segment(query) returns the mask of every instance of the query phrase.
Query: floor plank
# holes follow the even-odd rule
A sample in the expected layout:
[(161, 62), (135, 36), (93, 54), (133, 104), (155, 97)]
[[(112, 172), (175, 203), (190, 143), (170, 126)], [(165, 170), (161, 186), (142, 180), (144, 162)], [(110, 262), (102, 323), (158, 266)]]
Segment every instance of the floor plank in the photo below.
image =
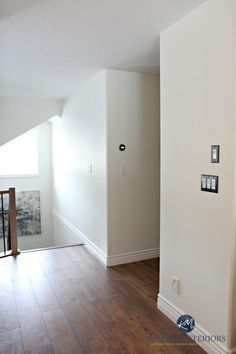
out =
[(39, 308), (37, 307), (30, 307), (22, 308), (18, 310), (19, 315), (20, 325), (22, 336), (25, 351), (28, 351), (36, 349), (42, 346), (50, 345), (50, 342), (46, 328)]
[(82, 354), (79, 343), (76, 338), (64, 314), (63, 310), (59, 309), (59, 310), (50, 311), (43, 314), (44, 321), (47, 328), (50, 339), (55, 353), (62, 354), (69, 353), (78, 354)]
[(20, 329), (13, 329), (15, 330), (5, 331), (7, 332), (1, 331), (0, 334), (0, 353), (3, 354), (24, 354), (23, 341), (22, 343), (21, 333)]
[(45, 346), (41, 346), (28, 351), (25, 351), (25, 354), (54, 354), (54, 353), (53, 349), (51, 345), (47, 345)]

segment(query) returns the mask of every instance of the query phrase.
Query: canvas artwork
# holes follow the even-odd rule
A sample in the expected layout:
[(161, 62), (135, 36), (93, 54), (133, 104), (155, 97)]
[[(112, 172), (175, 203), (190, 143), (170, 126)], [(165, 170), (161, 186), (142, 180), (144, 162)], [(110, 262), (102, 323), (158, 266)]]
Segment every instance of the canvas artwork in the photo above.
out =
[[(40, 191), (36, 190), (32, 191), (21, 191), (16, 193), (17, 225), (17, 236), (27, 236), (41, 234), (41, 219), (40, 196)], [(5, 224), (5, 231), (7, 235), (7, 225), (8, 213), (7, 215), (8, 207), (8, 196), (4, 196), (4, 208), (3, 208)], [(3, 235), (2, 228), (2, 222), (0, 218), (0, 237), (4, 236)], [(0, 209), (1, 212), (1, 206)]]

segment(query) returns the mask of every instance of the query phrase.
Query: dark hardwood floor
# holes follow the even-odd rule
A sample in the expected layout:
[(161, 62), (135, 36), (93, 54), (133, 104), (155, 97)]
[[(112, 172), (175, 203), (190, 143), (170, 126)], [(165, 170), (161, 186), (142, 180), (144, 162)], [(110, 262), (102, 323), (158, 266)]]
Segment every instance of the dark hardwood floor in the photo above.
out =
[[(151, 260), (124, 265), (111, 268), (106, 268), (88, 253), (84, 246), (72, 247), (27, 253), (23, 253), (16, 258), (6, 258), (0, 260), (0, 354), (52, 354), (78, 354), (139, 354), (165, 353), (172, 354), (177, 353), (198, 354), (205, 353), (202, 349), (189, 341), (187, 337), (179, 332), (175, 325), (156, 309), (156, 298), (158, 291), (158, 260)], [(173, 340), (179, 343), (173, 347)]]

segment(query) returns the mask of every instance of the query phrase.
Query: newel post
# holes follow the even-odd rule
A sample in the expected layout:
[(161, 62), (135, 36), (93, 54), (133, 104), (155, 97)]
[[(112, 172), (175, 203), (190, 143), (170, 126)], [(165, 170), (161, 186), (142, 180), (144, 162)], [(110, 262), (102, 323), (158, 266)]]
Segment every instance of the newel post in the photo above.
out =
[(13, 188), (9, 188), (9, 227), (10, 235), (11, 253), (12, 251), (11, 255), (14, 256), (18, 255), (20, 252), (18, 248), (17, 232), (16, 217), (16, 195), (15, 188), (11, 187)]

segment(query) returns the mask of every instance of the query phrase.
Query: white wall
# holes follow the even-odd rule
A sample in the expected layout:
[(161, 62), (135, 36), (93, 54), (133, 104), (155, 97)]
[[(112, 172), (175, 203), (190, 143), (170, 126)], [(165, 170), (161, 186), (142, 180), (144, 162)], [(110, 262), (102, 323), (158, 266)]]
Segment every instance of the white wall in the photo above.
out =
[(18, 98), (16, 97), (0, 97), (0, 145), (1, 145), (11, 140), (36, 126), (52, 117), (56, 115), (61, 115), (62, 107), (63, 103), (61, 100), (49, 99)]
[[(57, 212), (55, 221), (57, 229), (60, 216), (65, 218), (75, 228), (87, 237), (103, 252), (107, 252), (107, 226), (106, 183), (106, 94), (105, 87), (106, 76), (104, 71), (81, 87), (77, 94), (66, 101), (63, 112), (62, 119), (53, 124), (53, 164), (54, 176), (53, 180), (54, 190), (54, 208)], [(61, 233), (58, 239), (55, 232), (54, 239), (55, 242), (68, 242), (67, 236), (73, 244), (74, 242), (67, 233), (64, 239)], [(88, 164), (93, 164), (93, 173), (88, 174)]]
[(234, 256), (232, 265), (233, 267), (232, 277), (233, 281), (233, 288), (232, 299), (232, 303), (229, 309), (229, 316), (230, 316), (229, 320), (229, 324), (231, 331), (231, 348), (235, 348), (236, 350), (236, 323), (235, 319), (236, 307), (236, 250), (234, 246)]
[[(233, 308), (229, 308), (232, 285), (231, 252), (234, 234), (234, 197), (235, 177), (234, 173), (235, 155), (234, 151), (235, 137), (234, 86), (235, 69), (233, 58), (233, 25), (236, 3), (232, 0), (210, 0), (170, 28), (161, 35), (161, 272), (160, 295), (182, 311), (191, 314), (200, 325), (211, 334), (228, 336), (228, 347), (234, 346), (230, 339), (229, 313)], [(200, 191), (200, 174), (212, 174), (219, 175), (219, 194), (204, 193)], [(210, 144), (220, 144), (221, 151), (220, 164), (210, 164)], [(178, 296), (171, 288), (171, 278), (172, 274), (181, 280), (181, 291)]]
[[(232, 260), (232, 288), (233, 288), (231, 301), (231, 305), (229, 309), (229, 314), (230, 318), (229, 325), (231, 329), (231, 347), (234, 348), (236, 353), (236, 323), (235, 319), (236, 309), (236, 194), (236, 186), (234, 186), (234, 216), (235, 218), (234, 223), (235, 227), (234, 238), (234, 246), (232, 246), (232, 250), (231, 254)], [(236, 71), (235, 69), (234, 89), (234, 100), (235, 114), (236, 112)], [(234, 59), (235, 67), (236, 69), (236, 45), (235, 43), (234, 50)], [(236, 37), (236, 20), (234, 23), (234, 36), (233, 34), (234, 40)], [(234, 174), (236, 177), (236, 162), (234, 166), (235, 167)], [(236, 123), (235, 125), (235, 138), (236, 136)], [(235, 144), (235, 149), (236, 149), (236, 142)], [(236, 154), (236, 150), (235, 150), (235, 154)]]
[[(146, 252), (144, 257), (153, 257), (158, 254), (159, 240), (159, 93), (159, 77), (155, 75), (146, 75), (117, 71), (108, 70), (101, 73), (81, 87), (77, 95), (66, 101), (62, 118), (53, 124), (54, 207), (54, 231), (58, 230), (53, 238), (56, 243), (75, 243), (76, 239), (91, 243), (97, 252), (109, 266), (119, 261), (113, 257), (134, 252)], [(124, 143), (128, 146), (126, 151), (122, 153), (117, 149), (120, 143)], [(127, 176), (120, 176), (120, 165), (127, 167)], [(93, 173), (89, 175), (88, 170), (89, 163), (93, 165)], [(124, 256), (118, 263), (132, 260)], [(142, 258), (144, 254), (137, 256)]]
[[(155, 250), (159, 247), (159, 75), (147, 75), (118, 71), (107, 70), (107, 103), (108, 109), (107, 120), (108, 156), (108, 255), (112, 256), (136, 251)], [(127, 172), (126, 176), (120, 176), (120, 166), (124, 166)], [(121, 143), (126, 144), (126, 149), (123, 153), (118, 148)]]
[(33, 236), (23, 236), (18, 238), (19, 246), (21, 250), (49, 247), (53, 245), (52, 211), (51, 175), (51, 124), (47, 122), (35, 127), (38, 131), (39, 153), (39, 176), (31, 177), (5, 178), (0, 178), (0, 190), (7, 189), (12, 186), (16, 187), (16, 191), (21, 191), (40, 190), (41, 206), (41, 212), (42, 234)]

